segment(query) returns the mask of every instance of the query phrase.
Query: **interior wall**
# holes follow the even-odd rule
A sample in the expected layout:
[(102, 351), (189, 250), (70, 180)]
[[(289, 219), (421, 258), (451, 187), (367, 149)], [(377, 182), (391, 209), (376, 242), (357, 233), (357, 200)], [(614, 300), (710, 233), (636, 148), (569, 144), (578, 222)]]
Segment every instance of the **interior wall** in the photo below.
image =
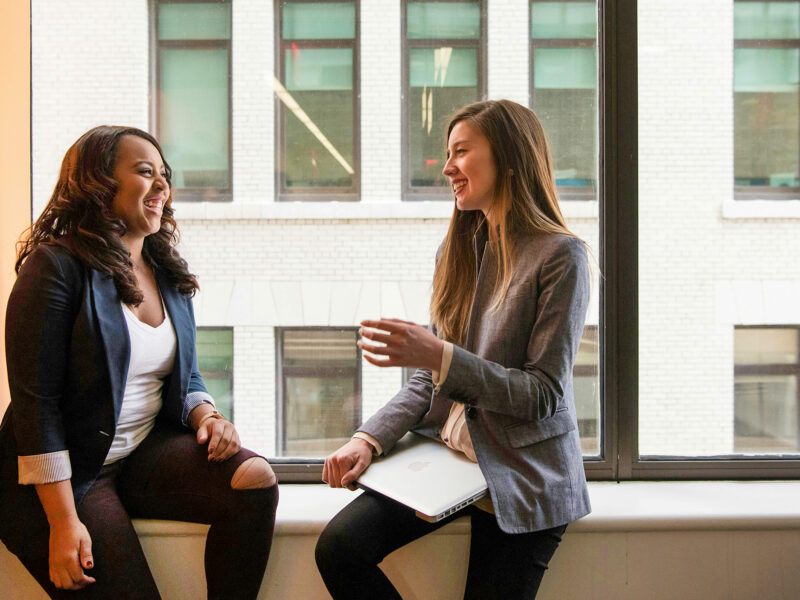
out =
[(5, 327), (4, 323), (7, 300), (15, 279), (13, 268), (15, 256), (15, 243), (22, 231), (30, 224), (31, 216), (30, 177), (30, 5), (28, 1), (0, 2), (0, 82), (0, 130), (3, 142), (0, 146), (0, 212), (0, 415), (4, 412), (10, 400), (7, 380), (4, 333)]

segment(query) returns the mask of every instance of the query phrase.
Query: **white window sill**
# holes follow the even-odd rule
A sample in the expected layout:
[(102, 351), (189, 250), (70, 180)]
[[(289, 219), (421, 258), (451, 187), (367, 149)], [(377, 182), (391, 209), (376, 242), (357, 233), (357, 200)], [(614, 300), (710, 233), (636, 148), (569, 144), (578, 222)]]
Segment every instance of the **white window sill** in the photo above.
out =
[[(800, 481), (749, 481), (745, 482), (703, 481), (699, 482), (589, 482), (593, 513), (569, 526), (569, 533), (699, 530), (751, 530), (800, 529)], [(285, 484), (280, 487), (280, 500), (277, 516), (275, 536), (317, 536), (332, 517), (360, 493), (314, 484)], [(136, 529), (139, 536), (205, 536), (208, 526), (172, 521), (135, 520)], [(469, 534), (469, 524), (466, 519), (461, 519), (438, 531), (440, 535)]]
[(800, 219), (800, 200), (731, 200), (724, 201), (722, 208), (722, 215), (724, 219), (738, 220), (741, 219)]
[[(452, 201), (445, 201), (333, 202), (235, 202), (231, 203), (199, 202), (175, 202), (173, 206), (175, 210), (175, 217), (180, 223), (189, 220), (301, 220), (404, 219), (410, 220), (427, 219), (450, 219), (453, 209)], [(598, 211), (597, 201), (563, 201), (560, 205), (566, 219), (597, 219)]]

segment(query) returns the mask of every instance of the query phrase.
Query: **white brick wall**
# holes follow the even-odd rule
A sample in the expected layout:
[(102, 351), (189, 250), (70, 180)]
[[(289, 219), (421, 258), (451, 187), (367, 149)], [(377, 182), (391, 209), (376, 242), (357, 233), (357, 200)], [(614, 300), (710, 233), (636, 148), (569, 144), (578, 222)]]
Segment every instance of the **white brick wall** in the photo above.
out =
[[(360, 14), (362, 205), (397, 207), (380, 218), (355, 206), (350, 219), (347, 207), (280, 206), (305, 218), (283, 218), (274, 208), (274, 31), (272, 3), (259, 0), (233, 0), (233, 204), (177, 205), (184, 240), (181, 249), (203, 286), (197, 300), (198, 324), (234, 326), (234, 380), (236, 420), (246, 444), (263, 453), (273, 453), (276, 433), (274, 327), (292, 325), (355, 325), (360, 318), (388, 315), (426, 321), (434, 253), (448, 222), (429, 208), (401, 204), (401, 0), (362, 0)], [(732, 451), (733, 324), (796, 323), (800, 264), (797, 219), (724, 219), (721, 206), (732, 199), (732, 3), (728, 0), (639, 0), (640, 160), (640, 449), (647, 454), (706, 454)], [(33, 0), (33, 192), (37, 214), (50, 196), (64, 151), (83, 131), (102, 122), (149, 127), (149, 25), (147, 0)], [(527, 101), (529, 81), (527, 0), (488, 1), (488, 87), (490, 96)], [(363, 363), (363, 416), (368, 416), (394, 394), (400, 381), (399, 370), (382, 370)], [(576, 205), (565, 208), (574, 231), (589, 242), (598, 258), (598, 222), (591, 210)], [(597, 324), (599, 284), (595, 281), (588, 322)]]
[(488, 97), (492, 99), (509, 99), (524, 105), (529, 105), (530, 60), (529, 56), (530, 36), (529, 0), (489, 0), (487, 4), (487, 72), (488, 79), (487, 83)]

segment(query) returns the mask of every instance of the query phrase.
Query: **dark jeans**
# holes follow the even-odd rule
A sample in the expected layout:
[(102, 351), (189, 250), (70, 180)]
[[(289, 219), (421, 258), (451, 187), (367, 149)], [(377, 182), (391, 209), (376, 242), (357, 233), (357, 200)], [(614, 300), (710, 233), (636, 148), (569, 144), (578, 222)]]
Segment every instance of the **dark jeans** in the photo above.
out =
[(474, 507), (469, 507), (437, 523), (429, 523), (417, 517), (413, 510), (377, 494), (366, 492), (353, 501), (331, 520), (321, 535), (316, 548), (317, 565), (328, 590), (335, 600), (352, 599), (377, 600), (401, 599), (399, 594), (377, 565), (392, 551), (441, 527), (456, 518), (470, 514), (472, 525), (469, 566), (464, 598), (486, 600), (495, 598), (506, 600), (535, 598), (543, 575), (566, 529), (566, 525), (531, 533), (508, 534), (501, 531), (494, 516)]
[(152, 599), (160, 597), (130, 518), (168, 519), (210, 524), (205, 550), (205, 569), (209, 599), (254, 599), (258, 594), (270, 551), (278, 497), (277, 485), (266, 489), (235, 490), (230, 487), (231, 478), (239, 465), (257, 454), (244, 449), (226, 462), (208, 463), (206, 447), (198, 445), (194, 434), (158, 425), (129, 457), (104, 468), (78, 508), (78, 515), (90, 533), (95, 567), (86, 572), (97, 580), (79, 592), (56, 589), (49, 579), (47, 550), (48, 540), (30, 540), (43, 551), (19, 558), (52, 599)]

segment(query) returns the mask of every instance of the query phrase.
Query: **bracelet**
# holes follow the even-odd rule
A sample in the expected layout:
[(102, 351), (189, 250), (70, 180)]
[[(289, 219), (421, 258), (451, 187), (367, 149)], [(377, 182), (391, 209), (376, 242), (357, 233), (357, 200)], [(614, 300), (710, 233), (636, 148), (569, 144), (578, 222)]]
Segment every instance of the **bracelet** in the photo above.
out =
[(198, 430), (203, 423), (209, 419), (220, 419), (224, 420), (224, 416), (215, 409), (209, 413), (203, 416), (197, 426)]

